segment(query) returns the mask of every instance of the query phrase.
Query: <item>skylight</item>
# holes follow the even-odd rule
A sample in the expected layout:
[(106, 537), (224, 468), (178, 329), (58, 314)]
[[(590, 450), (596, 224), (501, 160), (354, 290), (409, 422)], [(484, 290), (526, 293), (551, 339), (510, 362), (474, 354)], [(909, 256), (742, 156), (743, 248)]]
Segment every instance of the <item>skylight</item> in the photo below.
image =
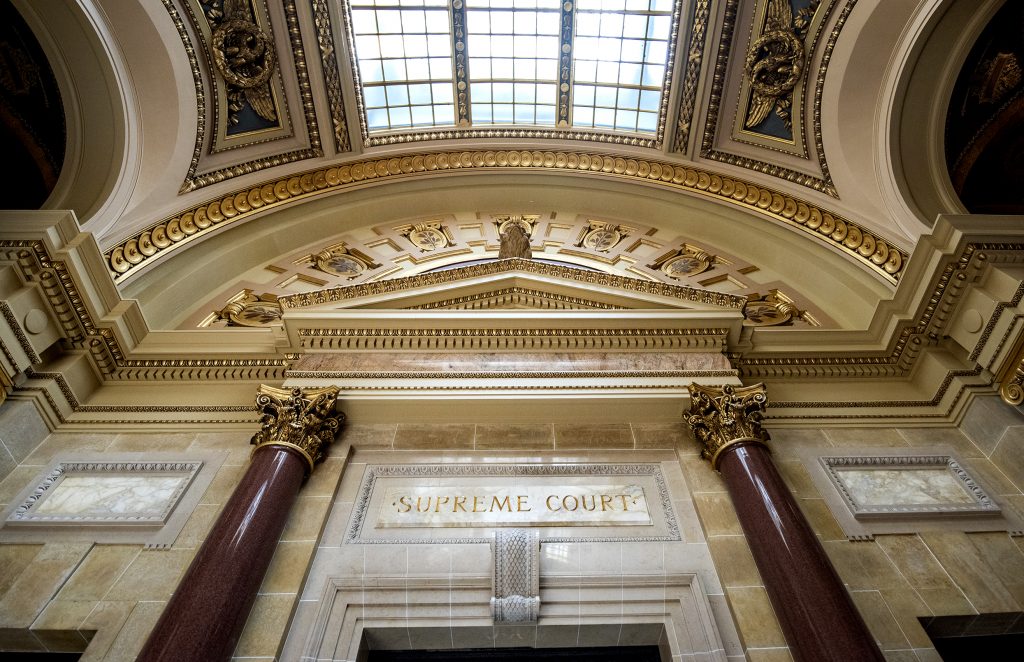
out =
[(349, 20), (367, 130), (370, 134), (432, 127), (488, 127), (503, 126), (576, 127), (644, 134), (656, 133), (669, 61), (674, 0), (350, 0)]

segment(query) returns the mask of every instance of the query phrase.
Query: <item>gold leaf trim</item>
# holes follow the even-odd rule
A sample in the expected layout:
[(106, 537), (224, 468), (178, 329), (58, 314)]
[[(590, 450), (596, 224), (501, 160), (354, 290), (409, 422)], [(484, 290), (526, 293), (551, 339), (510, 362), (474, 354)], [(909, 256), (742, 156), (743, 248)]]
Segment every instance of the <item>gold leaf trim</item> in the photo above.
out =
[(522, 258), (509, 258), (485, 263), (456, 268), (448, 270), (393, 279), (332, 288), (280, 297), (279, 302), (286, 308), (297, 308), (318, 305), (360, 297), (399, 292), (417, 288), (453, 283), (471, 278), (513, 272), (524, 272), (555, 277), (594, 285), (615, 287), (635, 292), (670, 297), (687, 301), (741, 309), (747, 302), (746, 297), (660, 282), (642, 280), (630, 277), (544, 263)]
[[(903, 272), (908, 255), (862, 227), (812, 203), (760, 185), (699, 169), (660, 161), (618, 157), (606, 154), (578, 152), (478, 150), (451, 152), (434, 152), (367, 160), (305, 172), (227, 194), (192, 207), (151, 226), (113, 247), (105, 256), (115, 282), (122, 283), (141, 266), (221, 227), (306, 199), (357, 188), (383, 180), (396, 180), (443, 171), (516, 170), (564, 171), (623, 180), (643, 182), (720, 201), (777, 222), (796, 227), (850, 257), (894, 285)], [(235, 204), (236, 199), (248, 202), (244, 211)], [(146, 252), (139, 251), (139, 244), (145, 235)], [(857, 228), (853, 234), (861, 243), (852, 241), (850, 228)]]

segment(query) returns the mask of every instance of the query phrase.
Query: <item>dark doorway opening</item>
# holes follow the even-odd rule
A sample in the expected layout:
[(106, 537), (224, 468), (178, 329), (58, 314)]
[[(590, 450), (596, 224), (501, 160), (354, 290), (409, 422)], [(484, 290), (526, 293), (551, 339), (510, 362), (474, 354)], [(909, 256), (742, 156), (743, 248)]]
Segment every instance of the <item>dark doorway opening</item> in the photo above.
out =
[(376, 650), (369, 652), (368, 662), (489, 662), (505, 660), (514, 660), (518, 662), (662, 662), (658, 646), (626, 646), (620, 647), (535, 649), (531, 648), (498, 648), (451, 650), (387, 651)]
[(977, 662), (981, 660), (997, 662), (1002, 660), (1019, 659), (1020, 651), (1024, 649), (1024, 612), (1009, 612), (959, 616), (924, 617), (918, 618), (944, 662)]

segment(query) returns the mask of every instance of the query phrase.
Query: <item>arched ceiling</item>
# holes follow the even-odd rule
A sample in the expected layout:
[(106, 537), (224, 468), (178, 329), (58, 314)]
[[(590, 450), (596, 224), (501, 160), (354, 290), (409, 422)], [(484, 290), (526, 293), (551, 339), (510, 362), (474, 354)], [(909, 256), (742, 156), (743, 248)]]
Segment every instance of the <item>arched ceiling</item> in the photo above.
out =
[[(918, 238), (941, 212), (960, 212), (941, 161), (941, 125), (905, 130), (912, 105), (937, 101), (914, 95), (922, 80), (947, 91), (983, 22), (955, 40), (943, 30), (977, 2), (932, 0), (916, 4), (866, 0), (683, 0), (672, 3), (665, 85), (654, 131), (483, 123), (374, 131), (365, 114), (373, 105), (358, 84), (350, 11), (335, 0), (271, 3), (248, 0), (165, 0), (137, 5), (94, 0), (55, 4), (14, 0), (51, 60), (69, 107), (69, 162), (47, 207), (73, 209), (104, 250), (110, 274), (127, 295), (138, 297), (157, 327), (183, 325), (236, 285), (257, 284), (271, 292), (288, 286), (252, 275), (300, 256), (364, 241), (374, 231), (443, 218), (456, 225), (478, 218), (483, 228), (498, 215), (538, 215), (547, 225), (556, 218), (641, 228), (649, 255), (618, 256), (601, 267), (650, 278), (672, 278), (655, 267), (658, 252), (697, 246), (759, 269), (734, 289), (760, 297), (780, 282), (821, 319), (842, 327), (865, 325), (878, 302), (890, 298)], [(369, 262), (392, 261), (373, 276), (406, 274), (416, 261), (400, 251), (395, 256), (367, 255)], [(468, 259), (486, 258), (494, 239), (484, 231), (477, 242), (460, 235)], [(246, 39), (266, 50), (243, 63), (221, 55)], [(560, 73), (571, 92), (585, 98), (583, 74)], [(566, 260), (567, 238), (535, 246)], [(944, 46), (955, 64), (939, 66), (922, 58)], [(562, 29), (562, 53), (581, 46)], [(999, 0), (988, 0), (982, 11), (994, 12)], [(586, 267), (596, 256), (572, 257)], [(467, 10), (459, 0), (446, 11)]]

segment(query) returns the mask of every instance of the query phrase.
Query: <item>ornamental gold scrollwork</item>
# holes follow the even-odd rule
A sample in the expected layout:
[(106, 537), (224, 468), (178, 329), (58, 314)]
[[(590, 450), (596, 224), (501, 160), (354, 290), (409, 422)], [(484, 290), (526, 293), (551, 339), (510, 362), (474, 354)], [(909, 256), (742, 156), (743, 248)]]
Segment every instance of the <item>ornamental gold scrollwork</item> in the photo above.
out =
[(693, 383), (688, 388), (691, 398), (691, 406), (685, 420), (697, 440), (702, 446), (702, 457), (710, 461), (716, 471), (722, 452), (735, 445), (754, 443), (764, 445), (770, 440), (768, 433), (760, 426), (768, 401), (765, 385), (708, 387)]
[(662, 255), (649, 264), (648, 268), (661, 271), (671, 278), (677, 280), (697, 275), (706, 271), (721, 261), (718, 257), (710, 254), (703, 249), (695, 246), (684, 245)]
[(325, 248), (318, 253), (312, 256), (311, 261), (314, 267), (323, 272), (331, 275), (353, 279), (370, 270), (379, 268), (381, 265), (373, 261), (370, 256), (356, 249), (350, 248), (343, 242)]
[(272, 38), (254, 22), (248, 4), (248, 0), (223, 0), (222, 7), (219, 11), (212, 9), (207, 14), (216, 22), (210, 40), (215, 67), (228, 85), (227, 97), (231, 113), (230, 120), (234, 125), (238, 123), (238, 115), (246, 101), (259, 116), (269, 121), (277, 121), (277, 113), (269, 83), (276, 64), (276, 57)]
[(253, 436), (250, 443), (255, 446), (254, 453), (263, 447), (269, 445), (286, 447), (299, 452), (308, 464), (308, 473), (312, 473), (316, 465), (325, 459), (327, 451), (345, 418), (343, 413), (336, 411), (338, 388), (334, 387), (299, 389), (301, 388), (284, 389), (260, 385), (256, 399), (256, 408), (261, 411), (260, 428)]
[(589, 219), (587, 227), (582, 230), (576, 246), (586, 248), (598, 252), (608, 252), (618, 244), (625, 237), (635, 232), (634, 228), (623, 225), (618, 225)]
[(430, 252), (448, 247), (454, 243), (454, 238), (449, 230), (438, 221), (429, 221), (431, 222), (419, 223), (395, 228), (396, 232), (405, 237), (415, 246), (423, 252)]
[(800, 310), (792, 299), (778, 290), (772, 290), (767, 294), (763, 296), (752, 295), (744, 307), (744, 326), (751, 326), (760, 327), (790, 325), (797, 320), (801, 320), (812, 326), (819, 326), (818, 322), (805, 312)]
[(1002, 383), (1000, 387), (1000, 396), (1006, 403), (1015, 406), (1019, 406), (1024, 403), (1024, 357), (1020, 357), (1014, 370)]
[(276, 295), (268, 293), (256, 296), (251, 289), (245, 289), (230, 299), (226, 306), (212, 315), (200, 326), (208, 326), (212, 323), (221, 320), (226, 321), (228, 326), (263, 327), (281, 323), (282, 311)]
[(787, 127), (791, 127), (792, 92), (804, 73), (805, 57), (804, 41), (811, 19), (820, 1), (813, 0), (807, 8), (801, 9), (795, 20), (789, 0), (769, 0), (764, 28), (761, 35), (753, 42), (746, 57), (744, 71), (749, 80), (752, 96), (744, 126), (751, 129), (764, 121), (773, 109)]

